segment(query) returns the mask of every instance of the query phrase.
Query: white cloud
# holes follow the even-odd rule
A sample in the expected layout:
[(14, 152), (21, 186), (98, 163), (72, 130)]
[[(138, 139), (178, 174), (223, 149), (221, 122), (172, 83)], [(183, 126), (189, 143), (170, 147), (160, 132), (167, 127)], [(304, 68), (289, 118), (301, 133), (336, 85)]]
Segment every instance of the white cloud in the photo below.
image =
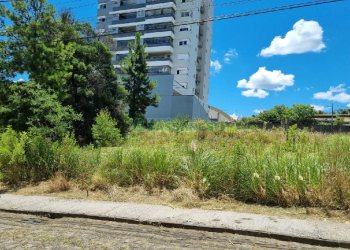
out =
[(323, 41), (323, 29), (318, 22), (314, 21), (305, 21), (303, 18), (294, 24), (293, 29), (288, 32), (285, 36), (286, 37), (276, 36), (273, 40), (268, 48), (263, 49), (260, 53), (261, 56), (266, 57), (270, 57), (276, 55), (301, 54), (309, 52), (321, 52), (326, 46)]
[(334, 101), (342, 103), (350, 103), (350, 94), (346, 93), (346, 89), (344, 84), (341, 84), (335, 87), (331, 86), (328, 91), (324, 92), (318, 92), (314, 94), (314, 98), (317, 99), (332, 101)]
[(226, 64), (230, 64), (232, 60), (232, 59), (238, 57), (238, 53), (237, 53), (236, 49), (229, 49), (224, 55), (224, 61)]
[(291, 74), (285, 74), (281, 72), (283, 71), (277, 70), (269, 71), (264, 67), (260, 67), (257, 72), (250, 76), (249, 80), (243, 79), (238, 81), (237, 86), (239, 88), (243, 88), (248, 90), (243, 91), (242, 94), (243, 96), (250, 97), (264, 98), (269, 95), (268, 91), (282, 91), (286, 88), (294, 85), (294, 80), (295, 76)]
[(350, 102), (347, 106), (350, 110)]
[(253, 112), (253, 113), (258, 114), (262, 113), (264, 110), (262, 109), (255, 109)]
[(26, 81), (22, 78), (16, 80), (13, 82), (17, 83), (21, 82), (25, 82)]
[(214, 71), (216, 73), (220, 72), (222, 68), (222, 64), (217, 60), (212, 61), (211, 59), (210, 64), (210, 66)]
[(236, 120), (240, 117), (236, 114), (234, 113), (231, 115), (229, 116), (234, 119), (235, 120)]
[(251, 89), (243, 91), (242, 90), (242, 95), (246, 97), (253, 97), (262, 99), (268, 96), (269, 94), (268, 92), (261, 89)]
[(324, 111), (325, 109), (325, 107), (321, 105), (317, 105), (313, 104), (311, 106), (317, 111)]
[(260, 114), (261, 113), (265, 111), (262, 109), (254, 109), (253, 112), (255, 114)]

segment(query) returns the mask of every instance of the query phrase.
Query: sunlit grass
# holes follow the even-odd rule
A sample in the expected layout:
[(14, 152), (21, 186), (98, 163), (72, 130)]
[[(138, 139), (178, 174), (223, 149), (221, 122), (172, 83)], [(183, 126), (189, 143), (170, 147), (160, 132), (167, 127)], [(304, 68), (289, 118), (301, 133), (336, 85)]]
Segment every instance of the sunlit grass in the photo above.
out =
[[(28, 138), (22, 151), (23, 135), (14, 142), (7, 137), (15, 138), (12, 132), (2, 136), (0, 155), (0, 172), (4, 181), (15, 181), (23, 180), (31, 182), (51, 178), (58, 172), (69, 179), (78, 180), (84, 188), (103, 188), (114, 185), (124, 186), (142, 186), (149, 191), (155, 188), (172, 190), (183, 186), (192, 190), (202, 199), (218, 198), (224, 196), (244, 202), (285, 206), (326, 207), (340, 209), (348, 209), (350, 204), (350, 134), (324, 134), (301, 131), (293, 127), (286, 131), (279, 129), (268, 131), (257, 129), (238, 128), (232, 125), (207, 123), (202, 121), (190, 122), (177, 120), (169, 122), (159, 122), (151, 129), (137, 128), (133, 130), (123, 144), (116, 148), (80, 148), (67, 138), (62, 144), (45, 142), (45, 149), (35, 144), (41, 140)], [(40, 163), (36, 168), (34, 162)]]

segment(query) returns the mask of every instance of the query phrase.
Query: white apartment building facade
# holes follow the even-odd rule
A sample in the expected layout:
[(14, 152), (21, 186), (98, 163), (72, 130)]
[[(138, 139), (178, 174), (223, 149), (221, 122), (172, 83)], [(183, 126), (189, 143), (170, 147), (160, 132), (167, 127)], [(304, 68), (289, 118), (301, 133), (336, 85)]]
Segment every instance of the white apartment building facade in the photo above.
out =
[(97, 28), (99, 32), (111, 33), (114, 41), (113, 52), (113, 63), (117, 71), (121, 70), (119, 65), (128, 53), (128, 43), (133, 40), (136, 32), (140, 32), (143, 42), (147, 47), (149, 72), (152, 79), (158, 82), (155, 91), (159, 94), (161, 99), (159, 107), (147, 109), (147, 119), (169, 119), (179, 116), (188, 116), (192, 118), (208, 118), (208, 103), (210, 68), (210, 59), (212, 40), (212, 22), (206, 21), (213, 16), (213, 0), (99, 0), (98, 9), (98, 19)]

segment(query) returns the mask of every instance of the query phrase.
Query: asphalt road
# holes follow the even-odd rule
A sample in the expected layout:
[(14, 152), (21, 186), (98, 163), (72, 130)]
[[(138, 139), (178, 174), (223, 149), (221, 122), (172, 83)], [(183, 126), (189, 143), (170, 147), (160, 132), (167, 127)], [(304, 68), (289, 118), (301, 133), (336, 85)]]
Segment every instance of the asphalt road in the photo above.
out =
[(291, 242), (280, 241), (272, 239), (244, 236), (226, 233), (218, 233), (181, 229), (176, 229), (152, 226), (121, 223), (86, 219), (66, 218), (52, 219), (30, 215), (3, 213), (0, 212), (0, 249), (328, 249), (319, 247)]

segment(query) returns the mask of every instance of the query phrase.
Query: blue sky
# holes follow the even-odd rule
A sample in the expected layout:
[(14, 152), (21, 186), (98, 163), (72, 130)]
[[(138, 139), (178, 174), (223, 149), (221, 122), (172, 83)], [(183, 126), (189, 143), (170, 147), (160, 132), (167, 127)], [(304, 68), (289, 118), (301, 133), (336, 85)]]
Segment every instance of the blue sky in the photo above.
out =
[[(350, 1), (262, 15), (217, 22), (214, 25), (213, 50), (212, 60), (217, 61), (222, 65), (221, 71), (212, 69), (209, 103), (220, 108), (230, 114), (234, 113), (240, 116), (252, 115), (254, 111), (268, 109), (277, 104), (291, 105), (301, 103), (317, 105), (319, 109), (326, 109), (333, 100), (336, 108), (345, 108), (350, 102), (350, 74)], [(323, 43), (325, 47), (318, 52), (307, 52), (300, 54), (291, 53), (286, 55), (277, 55), (269, 57), (258, 56), (262, 49), (269, 47), (273, 39), (277, 36), (285, 37), (287, 32), (293, 29), (293, 25), (302, 19), (317, 22), (323, 31), (321, 42), (313, 41), (310, 45), (309, 51), (315, 50)], [(252, 74), (257, 72), (260, 67), (266, 67), (267, 71), (279, 70), (286, 75), (294, 75), (294, 83), (289, 82), (287, 87), (280, 91), (266, 91), (270, 94), (264, 98), (242, 96), (242, 92), (248, 89), (237, 88), (238, 81), (249, 78)], [(245, 11), (253, 9), (259, 9), (298, 1), (277, 1), (271, 0), (249, 5), (222, 9), (217, 6), (216, 15)], [(301, 44), (291, 42), (288, 46), (295, 49), (308, 43), (310, 35), (305, 34)], [(236, 56), (231, 59), (229, 64), (224, 62), (224, 55), (230, 49), (234, 50)], [(259, 79), (251, 83), (259, 86)], [(338, 87), (330, 90), (331, 86)]]
[[(247, 116), (259, 111), (268, 109), (275, 105), (284, 104), (289, 106), (299, 103), (317, 105), (318, 109), (328, 110), (333, 101), (336, 109), (350, 107), (350, 0), (342, 2), (241, 18), (214, 22), (211, 77), (209, 104), (222, 109), (230, 115)], [(237, 13), (302, 2), (302, 0), (264, 0), (238, 1), (242, 4), (224, 5), (227, 0), (215, 0), (215, 16)], [(74, 0), (66, 1), (50, 0), (59, 10), (72, 7), (72, 11), (78, 19), (88, 21), (94, 25), (98, 0)], [(281, 39), (275, 39), (273, 46), (269, 46), (277, 35)], [(260, 55), (262, 50), (267, 48), (264, 55)]]

